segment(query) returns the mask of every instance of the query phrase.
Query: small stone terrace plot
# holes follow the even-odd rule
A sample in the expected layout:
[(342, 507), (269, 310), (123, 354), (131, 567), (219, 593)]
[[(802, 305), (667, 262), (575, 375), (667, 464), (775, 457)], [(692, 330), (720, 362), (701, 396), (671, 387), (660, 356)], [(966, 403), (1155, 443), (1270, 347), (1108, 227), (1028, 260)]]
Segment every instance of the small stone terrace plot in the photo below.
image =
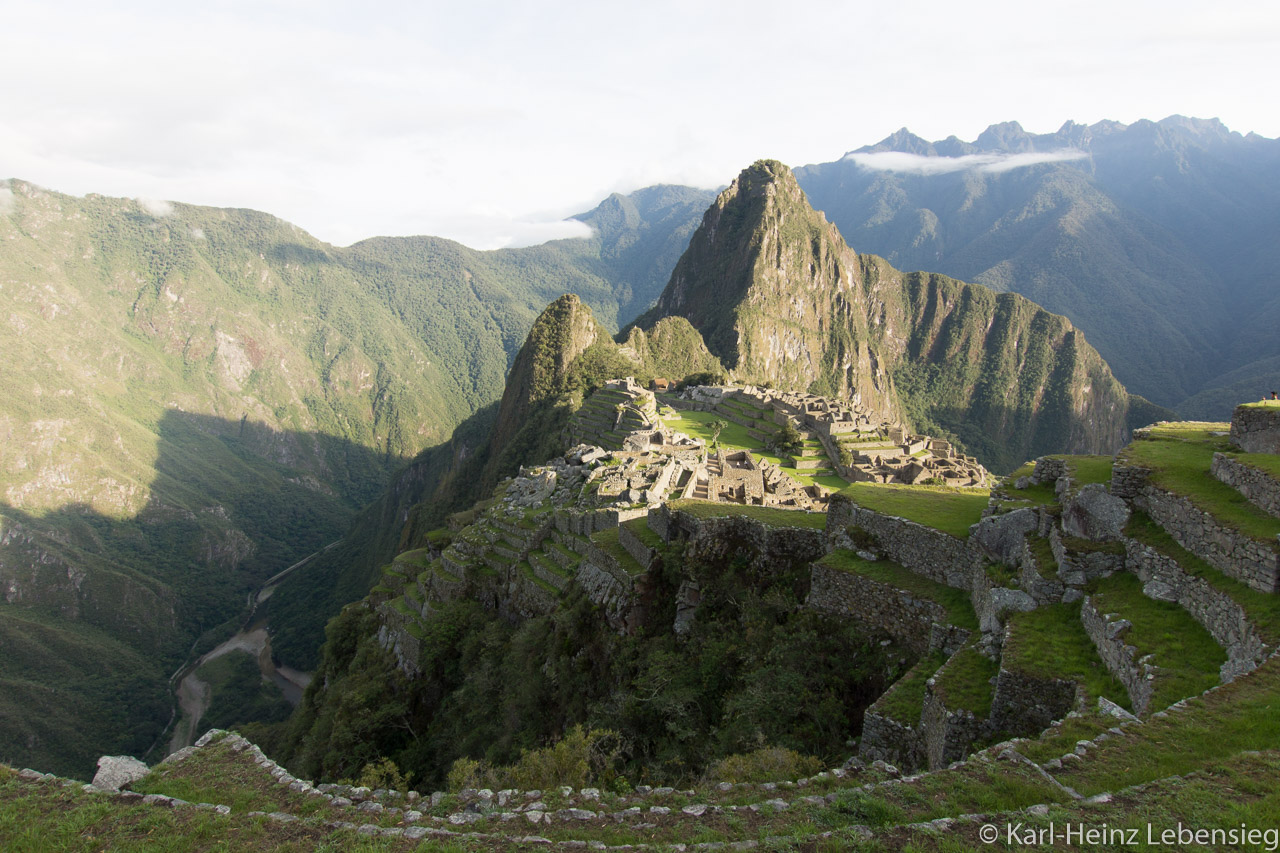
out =
[(1007, 635), (1002, 652), (1001, 667), (1007, 670), (1041, 679), (1063, 679), (1075, 681), (1083, 687), (1091, 702), (1100, 695), (1126, 708), (1132, 707), (1126, 690), (1108, 671), (1080, 621), (1080, 603), (1043, 606), (1028, 612), (1012, 614), (1007, 620)]
[(1123, 642), (1137, 649), (1136, 659), (1151, 655), (1151, 662), (1158, 668), (1150, 709), (1159, 710), (1187, 696), (1198, 694), (1218, 683), (1220, 667), (1226, 659), (1225, 652), (1193, 617), (1178, 604), (1150, 599), (1143, 594), (1141, 582), (1133, 574), (1122, 572), (1094, 582), (1090, 599), (1101, 614), (1116, 614), (1133, 625), (1123, 634)]
[(978, 622), (970, 601), (970, 593), (941, 584), (917, 574), (896, 563), (886, 560), (869, 561), (848, 550), (838, 549), (829, 553), (817, 561), (818, 565), (851, 573), (938, 604), (946, 611), (948, 623), (957, 627), (977, 631)]
[(980, 654), (971, 643), (958, 651), (936, 677), (934, 683), (934, 695), (941, 699), (949, 710), (967, 710), (983, 720), (990, 715), (994, 690), (993, 680), (998, 674), (999, 664)]
[(1119, 458), (1124, 464), (1150, 469), (1152, 485), (1187, 498), (1196, 506), (1226, 526), (1256, 540), (1274, 545), (1280, 532), (1280, 520), (1269, 515), (1249, 502), (1241, 493), (1212, 477), (1209, 472), (1214, 452), (1234, 453), (1225, 434), (1229, 426), (1224, 423), (1179, 423), (1150, 427), (1120, 454)]
[(901, 517), (961, 539), (967, 539), (971, 526), (980, 520), (989, 500), (989, 491), (985, 489), (957, 489), (933, 486), (907, 486), (887, 484), (856, 483), (841, 491), (841, 495), (866, 508), (885, 515)]
[(934, 652), (922, 658), (893, 684), (867, 711), (882, 715), (901, 724), (914, 727), (919, 725), (926, 691), (926, 683), (948, 659), (946, 655), (940, 652)]

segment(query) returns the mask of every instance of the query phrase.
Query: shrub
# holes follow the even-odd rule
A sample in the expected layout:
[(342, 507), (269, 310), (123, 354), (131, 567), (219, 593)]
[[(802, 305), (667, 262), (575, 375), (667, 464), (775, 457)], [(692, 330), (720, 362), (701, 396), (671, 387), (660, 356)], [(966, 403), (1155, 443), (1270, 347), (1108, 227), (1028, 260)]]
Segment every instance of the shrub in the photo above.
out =
[(367, 763), (362, 769), (359, 777), (354, 784), (372, 789), (389, 789), (403, 792), (408, 790), (411, 774), (402, 774), (398, 766), (390, 758), (384, 757), (376, 761)]
[(715, 782), (765, 782), (799, 778), (812, 775), (823, 770), (821, 760), (811, 756), (804, 756), (793, 750), (779, 747), (766, 747), (748, 753), (730, 755), (712, 764), (707, 773), (708, 780)]

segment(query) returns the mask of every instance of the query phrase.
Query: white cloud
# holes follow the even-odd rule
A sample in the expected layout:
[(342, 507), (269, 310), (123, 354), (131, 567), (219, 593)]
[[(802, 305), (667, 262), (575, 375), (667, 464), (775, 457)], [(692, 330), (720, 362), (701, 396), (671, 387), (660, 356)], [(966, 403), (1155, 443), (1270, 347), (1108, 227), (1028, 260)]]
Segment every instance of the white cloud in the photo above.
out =
[(1023, 167), (1044, 163), (1071, 161), (1087, 158), (1088, 153), (1075, 149), (1063, 149), (1049, 152), (1032, 152), (1012, 154), (992, 153), (965, 155), (956, 157), (928, 156), (902, 152), (849, 153), (843, 158), (870, 170), (901, 172), (925, 175), (934, 175), (962, 171), (975, 170), (990, 173), (1000, 173)]
[(193, 239), (200, 240), (204, 240), (206, 236), (202, 228), (195, 227), (190, 230), (190, 235)]
[(12, 190), (8, 187), (0, 188), (0, 215), (8, 215), (14, 210), (14, 196)]
[(141, 208), (154, 217), (161, 218), (172, 215), (174, 211), (172, 204), (167, 201), (142, 197), (138, 197), (137, 202)]

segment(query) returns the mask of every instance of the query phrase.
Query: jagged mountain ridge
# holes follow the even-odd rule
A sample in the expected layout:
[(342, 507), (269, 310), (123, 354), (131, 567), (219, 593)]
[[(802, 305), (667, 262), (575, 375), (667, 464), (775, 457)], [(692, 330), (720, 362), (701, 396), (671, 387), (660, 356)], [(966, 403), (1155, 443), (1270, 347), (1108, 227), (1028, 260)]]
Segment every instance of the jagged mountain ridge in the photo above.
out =
[[(1161, 121), (1066, 123), (1054, 134), (1029, 134), (1015, 122), (993, 125), (970, 144), (954, 137), (930, 143), (904, 129), (835, 162), (797, 168), (797, 178), (816, 208), (823, 210), (852, 246), (884, 256), (900, 268), (932, 270), (1026, 296), (1082, 328), (1128, 388), (1193, 417), (1225, 417), (1235, 403), (1254, 396), (1280, 379), (1267, 359), (1279, 354), (1272, 330), (1277, 319), (1275, 226), (1280, 222), (1280, 142), (1231, 132), (1218, 121), (1172, 116)], [(886, 154), (916, 155), (916, 161), (883, 159)]]
[(1103, 361), (1066, 318), (1052, 315), (1017, 294), (1003, 294), (931, 273), (902, 273), (877, 256), (858, 254), (847, 247), (837, 228), (811, 207), (790, 170), (776, 161), (761, 161), (745, 170), (711, 207), (654, 308), (636, 321), (641, 329), (666, 316), (686, 316), (737, 379), (844, 396), (887, 420), (915, 421), (926, 432), (937, 426), (958, 436), (992, 468), (1008, 470), (1025, 459), (1046, 452), (1111, 452), (1123, 443), (1129, 420), (1129, 397)]

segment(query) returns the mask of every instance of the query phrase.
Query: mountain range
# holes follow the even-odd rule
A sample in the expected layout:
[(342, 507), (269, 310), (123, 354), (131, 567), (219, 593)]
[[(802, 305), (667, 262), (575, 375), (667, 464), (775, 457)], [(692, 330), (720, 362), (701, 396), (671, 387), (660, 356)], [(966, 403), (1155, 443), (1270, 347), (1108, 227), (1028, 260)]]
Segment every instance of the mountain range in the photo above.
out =
[[(881, 414), (950, 436), (1003, 470), (1041, 452), (1114, 450), (1130, 426), (1172, 414), (1127, 392), (1121, 384), (1186, 414), (1221, 417), (1228, 404), (1280, 382), (1280, 347), (1270, 329), (1280, 313), (1275, 291), (1276, 142), (1229, 132), (1218, 123), (1174, 118), (1155, 123), (1076, 125), (1035, 137), (1014, 124), (995, 125), (974, 142), (927, 142), (904, 132), (831, 163), (794, 170), (762, 160), (723, 193), (664, 186), (611, 197), (581, 218), (593, 237), (483, 253), (437, 238), (377, 238), (337, 249), (267, 214), (87, 196), (81, 200), (12, 180), (13, 203), (0, 217), (0, 344), (6, 352), (0, 548), (0, 628), (8, 654), (0, 665), (0, 758), (70, 772), (103, 752), (145, 752), (168, 721), (167, 673), (241, 623), (245, 596), (272, 574), (338, 539), (267, 601), (276, 655), (311, 670), (325, 619), (373, 585), (382, 564), (558, 438), (555, 427), (603, 373), (625, 366), (642, 376), (722, 374), (850, 396)], [(565, 291), (582, 297), (594, 340), (572, 356), (554, 347), (521, 367), (518, 354), (541, 309)], [(549, 377), (534, 393), (499, 406), (510, 366), (516, 379)]]

